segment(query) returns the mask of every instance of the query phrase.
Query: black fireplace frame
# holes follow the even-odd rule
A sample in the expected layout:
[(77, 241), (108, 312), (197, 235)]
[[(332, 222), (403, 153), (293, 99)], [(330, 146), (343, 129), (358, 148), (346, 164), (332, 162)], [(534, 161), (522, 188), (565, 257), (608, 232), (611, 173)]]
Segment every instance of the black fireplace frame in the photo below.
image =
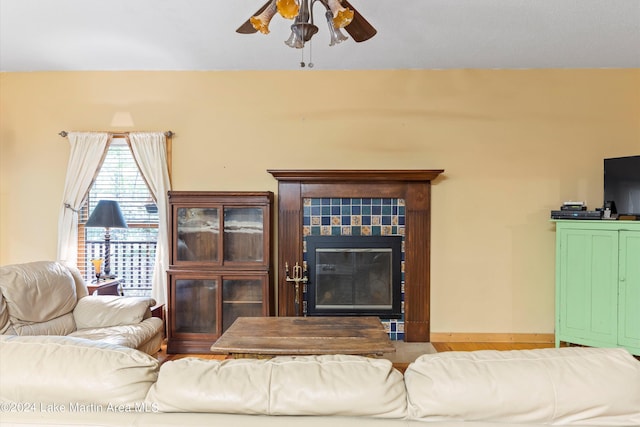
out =
[[(402, 311), (401, 307), (402, 295), (402, 236), (396, 235), (379, 235), (369, 236), (337, 235), (335, 236), (306, 236), (306, 256), (308, 268), (308, 277), (306, 297), (307, 301), (307, 307), (306, 314), (310, 316), (377, 316), (383, 319), (402, 319)], [(324, 248), (346, 249), (391, 248), (392, 282), (391, 308), (387, 309), (377, 308), (363, 309), (355, 309), (351, 307), (343, 308), (318, 308), (316, 298), (316, 261), (315, 256), (316, 250)]]

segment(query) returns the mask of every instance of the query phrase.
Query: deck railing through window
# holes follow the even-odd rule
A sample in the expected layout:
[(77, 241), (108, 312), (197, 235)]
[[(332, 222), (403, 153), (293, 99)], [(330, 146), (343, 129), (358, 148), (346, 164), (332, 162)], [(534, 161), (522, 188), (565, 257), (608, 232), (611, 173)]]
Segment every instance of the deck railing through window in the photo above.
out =
[[(151, 296), (151, 290), (156, 248), (156, 243), (147, 241), (110, 241), (110, 273), (122, 280), (122, 288), (126, 296)], [(80, 268), (85, 272), (85, 280), (90, 281), (95, 280), (94, 272), (91, 259), (104, 258), (104, 241), (86, 241), (86, 253), (84, 269)]]

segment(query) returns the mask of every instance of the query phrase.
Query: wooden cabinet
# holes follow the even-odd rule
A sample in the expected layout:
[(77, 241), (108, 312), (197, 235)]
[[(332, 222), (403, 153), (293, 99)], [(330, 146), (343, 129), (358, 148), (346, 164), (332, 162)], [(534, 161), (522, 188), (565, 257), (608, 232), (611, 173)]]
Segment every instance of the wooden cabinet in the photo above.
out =
[(240, 316), (268, 316), (273, 314), (274, 308), (272, 265), (272, 236), (271, 223), (273, 200), (273, 192), (184, 192), (174, 191), (169, 193), (169, 201), (171, 212), (170, 254), (171, 264), (168, 273), (168, 323), (167, 352), (172, 353), (207, 353), (215, 340)]
[(556, 347), (562, 342), (598, 347), (624, 347), (634, 354), (640, 355), (640, 223), (623, 221), (558, 220), (556, 227)]

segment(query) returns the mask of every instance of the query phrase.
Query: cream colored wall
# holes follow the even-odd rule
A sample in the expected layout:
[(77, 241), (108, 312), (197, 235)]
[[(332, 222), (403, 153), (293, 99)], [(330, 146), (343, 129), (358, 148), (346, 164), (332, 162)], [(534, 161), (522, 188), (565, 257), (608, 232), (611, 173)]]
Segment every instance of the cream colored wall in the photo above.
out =
[[(446, 169), (433, 186), (431, 332), (553, 333), (554, 323), (554, 227), (548, 220), (549, 212), (566, 200), (585, 200), (592, 209), (602, 204), (602, 158), (640, 154), (640, 70), (478, 70), (406, 71), (362, 72), (76, 72), (0, 74), (0, 264), (55, 258), (58, 216), (68, 154), (68, 142), (57, 135), (60, 130), (173, 130), (176, 134), (173, 147), (173, 186), (178, 190), (277, 190), (277, 182), (265, 170), (283, 168)], [(130, 129), (109, 126), (115, 112), (130, 112), (136, 125)]]

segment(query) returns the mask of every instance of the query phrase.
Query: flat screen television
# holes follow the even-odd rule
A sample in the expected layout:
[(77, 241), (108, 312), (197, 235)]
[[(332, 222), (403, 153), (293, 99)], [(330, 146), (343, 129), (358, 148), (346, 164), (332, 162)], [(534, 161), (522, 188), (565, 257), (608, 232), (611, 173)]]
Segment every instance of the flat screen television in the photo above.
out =
[(640, 155), (633, 156), (604, 159), (604, 196), (605, 206), (610, 202), (614, 202), (616, 211), (612, 210), (612, 214), (617, 211), (618, 215), (633, 215), (640, 216)]

